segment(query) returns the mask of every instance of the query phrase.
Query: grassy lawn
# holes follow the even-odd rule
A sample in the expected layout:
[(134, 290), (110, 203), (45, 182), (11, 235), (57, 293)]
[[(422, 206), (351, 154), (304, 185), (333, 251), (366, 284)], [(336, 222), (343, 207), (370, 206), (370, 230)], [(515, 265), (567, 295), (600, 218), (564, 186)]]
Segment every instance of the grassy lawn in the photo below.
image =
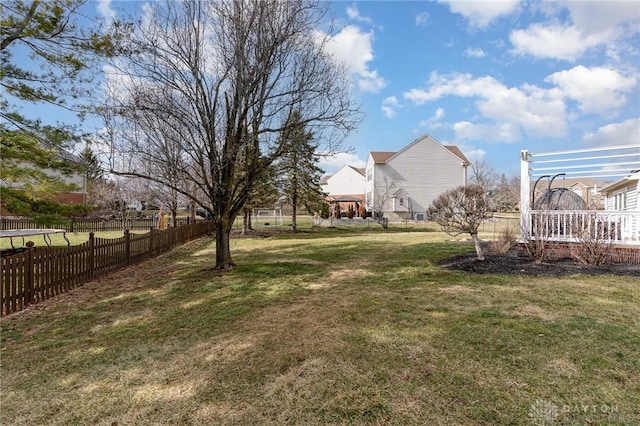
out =
[(232, 240), (232, 252), (238, 267), (224, 276), (212, 271), (213, 241), (203, 238), (160, 257), (93, 282), (66, 295), (2, 319), (1, 352), (2, 369), (0, 423), (9, 425), (292, 424), (490, 425), (585, 424), (640, 425), (640, 286), (636, 278), (575, 276), (567, 278), (486, 275), (480, 276), (442, 269), (436, 262), (453, 254), (473, 249), (468, 243), (450, 242), (440, 232), (371, 232), (339, 229), (266, 238)]
[[(51, 234), (47, 237), (50, 238), (49, 244), (53, 247), (65, 247), (69, 244), (71, 246), (83, 244), (89, 240), (89, 232), (68, 232), (64, 234)], [(23, 247), (27, 241), (33, 241), (36, 247), (47, 247), (47, 242), (42, 235), (24, 237), (24, 244), (22, 237), (13, 237), (13, 243), (14, 247)], [(111, 239), (121, 238), (125, 234), (121, 231), (106, 231), (102, 232), (95, 232), (93, 236), (97, 237)], [(0, 241), (0, 249), (6, 249), (11, 248), (11, 242), (9, 238), (2, 238)], [(141, 233), (143, 234), (149, 232), (148, 230), (132, 230), (131, 233)], [(66, 235), (67, 240), (64, 239)]]

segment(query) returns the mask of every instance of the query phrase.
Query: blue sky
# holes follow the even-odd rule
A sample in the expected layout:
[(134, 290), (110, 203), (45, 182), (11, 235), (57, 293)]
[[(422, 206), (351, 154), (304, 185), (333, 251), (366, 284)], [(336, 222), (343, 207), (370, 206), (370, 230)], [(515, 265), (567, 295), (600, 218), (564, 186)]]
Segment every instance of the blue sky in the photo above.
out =
[(420, 2), (363, 1), (332, 3), (332, 10), (342, 29), (336, 38), (335, 52), (349, 63), (357, 95), (367, 115), (366, 121), (347, 141), (355, 150), (355, 155), (342, 155), (326, 168), (333, 169), (343, 161), (360, 166), (365, 162), (369, 151), (397, 151), (424, 133), (428, 133), (444, 144), (458, 145), (470, 160), (483, 160), (509, 176), (519, 173), (520, 150), (526, 149), (533, 153), (606, 146), (640, 144), (640, 2), (574, 2), (462, 1)]
[[(550, 2), (508, 1), (365, 1), (331, 2), (330, 8), (336, 23), (337, 32), (330, 47), (337, 58), (346, 62), (353, 84), (354, 95), (367, 116), (359, 128), (345, 142), (354, 152), (323, 161), (321, 165), (329, 174), (345, 164), (363, 167), (370, 151), (398, 151), (426, 132), (445, 145), (457, 145), (471, 161), (483, 160), (509, 177), (519, 173), (520, 151), (524, 149), (534, 153), (604, 146), (640, 144), (640, 2), (584, 1)], [(144, 4), (107, 0), (89, 3), (97, 15), (107, 20), (114, 18), (117, 11)]]

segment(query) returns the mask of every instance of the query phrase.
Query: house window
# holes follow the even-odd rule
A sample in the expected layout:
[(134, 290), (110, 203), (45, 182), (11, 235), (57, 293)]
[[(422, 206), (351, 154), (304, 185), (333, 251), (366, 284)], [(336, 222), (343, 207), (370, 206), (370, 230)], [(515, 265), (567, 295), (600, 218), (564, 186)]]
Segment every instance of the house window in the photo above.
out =
[(372, 205), (372, 191), (370, 191), (366, 193), (366, 206), (370, 208)]
[(371, 181), (372, 180), (373, 170), (372, 168), (371, 168), (367, 170), (367, 181)]
[(626, 210), (627, 206), (627, 196), (626, 192), (622, 192), (615, 195), (614, 200), (614, 209), (617, 210)]
[(404, 198), (401, 197), (399, 200), (399, 204), (402, 206), (404, 206), (405, 205)]

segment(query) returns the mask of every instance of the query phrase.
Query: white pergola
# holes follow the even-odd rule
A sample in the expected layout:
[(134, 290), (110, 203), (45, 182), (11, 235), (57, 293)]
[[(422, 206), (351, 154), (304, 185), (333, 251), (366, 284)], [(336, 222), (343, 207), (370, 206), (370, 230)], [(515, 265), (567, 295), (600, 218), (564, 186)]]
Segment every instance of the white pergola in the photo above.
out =
[(630, 175), (632, 171), (640, 169), (640, 144), (542, 153), (531, 153), (525, 150), (521, 151), (521, 185), (520, 198), (521, 226), (523, 237), (534, 238), (538, 237), (557, 242), (578, 242), (578, 231), (594, 225), (603, 239), (620, 244), (640, 245), (640, 211), (551, 210), (534, 210), (533, 193), (535, 184), (543, 179), (553, 179), (559, 176), (574, 178), (618, 179)]

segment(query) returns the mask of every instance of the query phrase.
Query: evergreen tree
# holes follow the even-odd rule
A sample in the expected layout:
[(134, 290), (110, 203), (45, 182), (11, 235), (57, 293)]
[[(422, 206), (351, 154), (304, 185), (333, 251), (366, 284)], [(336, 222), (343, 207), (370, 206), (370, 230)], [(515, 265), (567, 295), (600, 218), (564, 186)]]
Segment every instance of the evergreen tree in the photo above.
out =
[[(20, 108), (24, 105), (52, 105), (81, 116), (89, 110), (88, 105), (81, 105), (74, 101), (95, 90), (88, 83), (93, 78), (94, 63), (99, 57), (113, 55), (119, 29), (112, 32), (104, 32), (92, 20), (87, 20), (80, 10), (89, 0), (34, 0), (30, 1), (8, 0), (2, 3), (0, 42), (0, 88), (0, 146), (2, 158), (2, 179), (6, 182), (19, 182), (27, 197), (33, 197), (35, 188), (45, 189), (41, 193), (55, 193), (61, 182), (53, 176), (42, 171), (53, 170), (66, 174), (74, 164), (65, 158), (64, 151), (77, 141), (74, 127), (67, 124), (43, 125), (39, 118), (27, 116), (21, 111), (37, 111), (37, 108)], [(118, 23), (111, 28), (124, 28)]]
[(297, 209), (301, 206), (306, 206), (307, 210), (311, 210), (311, 206), (323, 202), (325, 195), (322, 191), (319, 183), (324, 171), (316, 165), (318, 158), (316, 151), (318, 147), (311, 132), (307, 132), (304, 125), (300, 121), (300, 114), (295, 109), (289, 117), (287, 129), (282, 135), (283, 148), (284, 153), (279, 162), (279, 170), (282, 175), (282, 185), (283, 193), (292, 206), (292, 230), (297, 230)]
[(86, 144), (83, 150), (80, 155), (81, 158), (84, 162), (85, 174), (87, 181), (88, 185), (96, 181), (102, 180), (104, 177), (104, 171), (97, 157), (89, 145), (90, 144)]
[(250, 194), (243, 208), (243, 224), (242, 233), (244, 234), (249, 230), (253, 229), (251, 221), (251, 214), (254, 208), (274, 206), (278, 199), (278, 191), (276, 175), (276, 171), (273, 165), (266, 168), (263, 175), (259, 181), (256, 181)]

